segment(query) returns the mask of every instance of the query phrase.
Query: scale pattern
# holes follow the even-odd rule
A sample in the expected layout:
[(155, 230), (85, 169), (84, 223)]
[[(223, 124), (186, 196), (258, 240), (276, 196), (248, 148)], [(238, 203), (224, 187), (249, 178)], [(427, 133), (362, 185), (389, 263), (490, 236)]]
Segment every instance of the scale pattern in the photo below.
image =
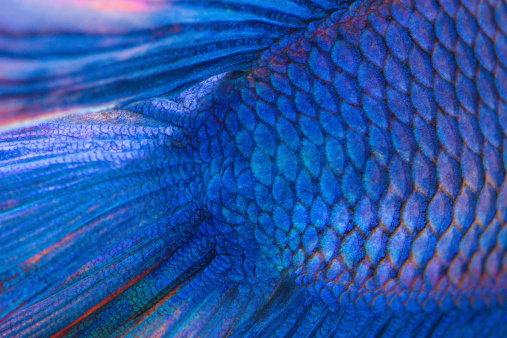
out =
[[(237, 72), (213, 78), (183, 93), (175, 100), (156, 98), (105, 114), (70, 117), (29, 129), (2, 135), (1, 172), (11, 180), (2, 194), (1, 219), (8, 229), (0, 238), (5, 246), (24, 228), (33, 231), (19, 250), (5, 258), (10, 270), (0, 270), (0, 307), (9, 313), (0, 323), (0, 336), (218, 336), (257, 337), (288, 336), (404, 336), (481, 335), (501, 336), (506, 333), (507, 239), (507, 188), (505, 146), (507, 131), (507, 3), (500, 1), (359, 1), (279, 40), (260, 55), (249, 72)], [(50, 249), (37, 256), (35, 243), (45, 241)], [(54, 199), (41, 199), (36, 182), (41, 192), (51, 187)], [(38, 213), (38, 222), (22, 210)], [(55, 226), (63, 221), (70, 225), (64, 229)], [(30, 171), (28, 178), (17, 174)], [(100, 168), (101, 176), (91, 175)]]

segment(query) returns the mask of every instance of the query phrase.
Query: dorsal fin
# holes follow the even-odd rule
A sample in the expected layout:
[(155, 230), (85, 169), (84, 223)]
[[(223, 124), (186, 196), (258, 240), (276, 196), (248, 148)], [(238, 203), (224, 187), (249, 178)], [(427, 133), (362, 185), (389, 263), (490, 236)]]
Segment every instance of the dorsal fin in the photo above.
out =
[(182, 0), (177, 1), (119, 0), (111, 2), (73, 0), (69, 1), (56, 1), (42, 4), (34, 0), (7, 0), (2, 3), (3, 10), (0, 14), (0, 128), (22, 122), (34, 123), (30, 119), (78, 111), (100, 110), (125, 103), (176, 92), (211, 76), (233, 70), (247, 69), (260, 50), (267, 47), (291, 30), (303, 28), (308, 22), (325, 16), (328, 10), (344, 6), (345, 1), (323, 1), (318, 5), (308, 0), (232, 0), (204, 1)]

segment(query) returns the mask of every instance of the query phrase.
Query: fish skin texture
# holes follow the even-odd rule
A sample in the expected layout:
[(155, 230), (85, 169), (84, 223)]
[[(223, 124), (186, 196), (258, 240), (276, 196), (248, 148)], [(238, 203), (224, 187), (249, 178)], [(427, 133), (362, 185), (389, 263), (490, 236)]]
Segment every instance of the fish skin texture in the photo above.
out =
[[(7, 313), (0, 322), (0, 336), (199, 336), (203, 337), (344, 336), (504, 336), (507, 329), (507, 188), (505, 146), (507, 131), (507, 3), (500, 1), (401, 1), (359, 2), (282, 38), (259, 55), (249, 71), (228, 73), (208, 80), (188, 90), (175, 99), (155, 98), (107, 113), (67, 117), (27, 129), (2, 134), (0, 139), (1, 220), (6, 232), (0, 239), (11, 251), (4, 257), (6, 269), (0, 271), (0, 311)], [(26, 239), (9, 243), (25, 231)], [(54, 198), (40, 197), (51, 188)], [(38, 243), (49, 243), (42, 254)], [(61, 230), (57, 224), (68, 224), (69, 229)]]

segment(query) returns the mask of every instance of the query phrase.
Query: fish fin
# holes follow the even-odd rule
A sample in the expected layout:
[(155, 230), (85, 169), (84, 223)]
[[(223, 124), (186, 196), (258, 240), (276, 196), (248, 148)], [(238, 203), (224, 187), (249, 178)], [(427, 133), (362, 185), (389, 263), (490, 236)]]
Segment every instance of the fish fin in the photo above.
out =
[(145, 2), (134, 0), (116, 0), (113, 6), (94, 1), (59, 1), (42, 5), (34, 0), (6, 0), (2, 5), (4, 9), (0, 15), (0, 104), (0, 127), (16, 127), (23, 123), (33, 125), (33, 120), (76, 112), (93, 112), (152, 97), (177, 92), (214, 75), (234, 70), (247, 70), (260, 51), (291, 31), (303, 28), (308, 22), (325, 16), (328, 10), (345, 6), (341, 2), (325, 1), (318, 5), (311, 1), (281, 0), (266, 1), (262, 0), (170, 1)]
[[(176, 200), (173, 186), (179, 182), (189, 186), (192, 180), (192, 172), (186, 178), (179, 166), (188, 166), (187, 154), (182, 149), (177, 127), (127, 111), (110, 111), (110, 112), (71, 116), (29, 128), (0, 134), (0, 262), (0, 319), (8, 317), (20, 309), (45, 299), (51, 291), (92, 258), (118, 245), (122, 238), (136, 238), (151, 230), (150, 225), (169, 216), (172, 212), (192, 203), (191, 197), (181, 195)], [(174, 172), (178, 173), (179, 179), (175, 178)]]

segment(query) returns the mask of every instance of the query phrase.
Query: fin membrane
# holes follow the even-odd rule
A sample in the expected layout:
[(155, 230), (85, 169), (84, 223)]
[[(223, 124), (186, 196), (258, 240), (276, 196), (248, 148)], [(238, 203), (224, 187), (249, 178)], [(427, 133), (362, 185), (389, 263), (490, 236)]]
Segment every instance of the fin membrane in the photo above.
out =
[(240, 0), (196, 1), (191, 0), (144, 2), (133, 0), (116, 1), (114, 7), (92, 1), (56, 2), (42, 6), (34, 0), (8, 0), (1, 5), (6, 9), (0, 15), (0, 125), (19, 123), (31, 118), (75, 111), (90, 111), (170, 93), (186, 88), (209, 77), (229, 71), (247, 69), (259, 52), (292, 30), (304, 28), (309, 21), (324, 17), (328, 10), (346, 6), (344, 1)]

